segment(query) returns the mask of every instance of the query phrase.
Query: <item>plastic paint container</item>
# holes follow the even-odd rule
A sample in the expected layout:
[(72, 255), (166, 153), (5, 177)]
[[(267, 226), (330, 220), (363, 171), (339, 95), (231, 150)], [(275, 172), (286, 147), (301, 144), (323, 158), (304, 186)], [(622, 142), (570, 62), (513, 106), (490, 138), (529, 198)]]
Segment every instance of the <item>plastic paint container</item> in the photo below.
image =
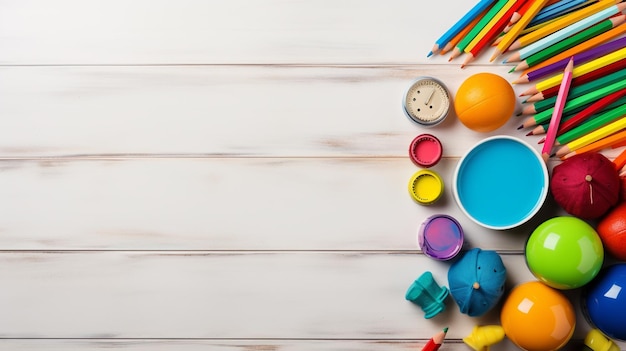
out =
[(469, 218), (483, 227), (500, 230), (516, 227), (526, 222), (538, 212), (547, 197), (549, 182), (547, 168), (538, 151), (531, 146), (517, 138), (506, 136), (493, 136), (485, 139), (478, 143), (463, 156), (458, 164), (453, 177), (453, 191), (455, 199), (460, 208)]
[(414, 138), (410, 145), (409, 151), (409, 155), (412, 161), (418, 166), (427, 168), (433, 166), (439, 162), (442, 156), (443, 150), (440, 140), (431, 134), (421, 134)]
[(429, 205), (438, 200), (443, 193), (444, 184), (442, 179), (436, 172), (429, 170), (420, 170), (413, 175), (410, 180), (408, 186), (409, 193), (414, 200), (420, 204), (425, 205)]
[(434, 259), (441, 260), (448, 260), (456, 256), (460, 251), (463, 245), (464, 239), (463, 229), (456, 219), (448, 215), (441, 214), (437, 214), (427, 218), (420, 226), (418, 236), (418, 243), (425, 255)]

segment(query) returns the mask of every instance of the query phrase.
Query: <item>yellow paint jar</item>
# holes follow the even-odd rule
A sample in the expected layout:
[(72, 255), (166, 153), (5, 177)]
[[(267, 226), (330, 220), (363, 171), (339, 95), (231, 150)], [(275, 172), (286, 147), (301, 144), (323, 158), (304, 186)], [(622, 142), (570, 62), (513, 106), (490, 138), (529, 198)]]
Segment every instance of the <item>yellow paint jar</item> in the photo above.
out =
[(409, 193), (414, 200), (420, 204), (425, 205), (429, 205), (437, 201), (443, 193), (444, 185), (443, 181), (439, 174), (431, 170), (420, 170), (413, 175), (410, 180), (408, 186)]

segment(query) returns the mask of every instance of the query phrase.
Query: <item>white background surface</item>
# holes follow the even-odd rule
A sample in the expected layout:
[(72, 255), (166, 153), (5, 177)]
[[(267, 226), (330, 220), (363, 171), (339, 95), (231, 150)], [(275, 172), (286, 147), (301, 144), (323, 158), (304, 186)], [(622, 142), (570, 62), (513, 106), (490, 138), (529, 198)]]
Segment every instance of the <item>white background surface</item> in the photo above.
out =
[[(493, 133), (481, 134), (466, 129), (453, 114), (441, 125), (425, 131), (408, 121), (401, 109), (401, 97), (416, 76), (429, 75), (439, 78), (454, 92), (466, 77), (479, 72), (493, 72), (512, 80), (508, 67), (488, 62), (489, 51), (463, 71), (459, 59), (449, 65), (446, 57), (425, 58), (435, 40), (473, 5), (462, 1), (323, 1), (245, 0), (223, 1), (124, 1), (33, 0), (0, 2), (0, 321), (0, 350), (23, 350), (416, 350), (445, 325), (450, 327), (444, 350), (471, 350), (461, 341), (475, 325), (499, 324), (499, 308), (478, 319), (462, 315), (450, 297), (445, 312), (427, 321), (419, 307), (403, 299), (406, 289), (423, 271), (432, 271), (438, 283), (447, 286), (447, 263), (427, 259), (418, 249), (415, 236), (420, 222), (436, 212), (454, 215), (466, 230), (467, 246), (499, 251), (508, 270), (507, 287), (534, 279), (524, 264), (523, 248), (526, 238), (541, 221), (562, 213), (550, 199), (533, 221), (513, 230), (501, 232), (482, 229), (461, 214), (450, 193), (451, 176), (459, 157), (478, 141), (490, 135), (509, 134), (534, 143), (539, 139), (525, 137), (517, 117)], [(434, 168), (447, 182), (443, 199), (428, 208), (414, 203), (406, 191), (408, 179), (418, 169), (407, 157), (410, 140), (421, 132), (435, 133), (444, 143), (444, 159)], [(581, 314), (569, 349), (578, 350), (589, 326)], [(515, 346), (506, 339), (491, 350), (515, 350)], [(578, 291), (566, 292), (578, 310)]]

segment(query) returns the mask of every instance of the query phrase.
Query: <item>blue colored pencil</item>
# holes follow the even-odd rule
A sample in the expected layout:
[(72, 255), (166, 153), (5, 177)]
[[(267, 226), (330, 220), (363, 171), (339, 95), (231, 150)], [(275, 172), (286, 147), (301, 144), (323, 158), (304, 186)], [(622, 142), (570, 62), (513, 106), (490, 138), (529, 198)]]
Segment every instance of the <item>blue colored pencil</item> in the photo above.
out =
[(530, 27), (559, 16), (559, 15), (567, 13), (568, 11), (572, 11), (585, 4), (588, 0), (562, 0), (557, 2), (542, 9), (531, 21), (527, 27)]
[(496, 0), (481, 0), (457, 22), (436, 41), (431, 51), (428, 53), (427, 57), (437, 53), (439, 49), (446, 45), (450, 40), (464, 28), (475, 18), (482, 13), (482, 11), (492, 4)]

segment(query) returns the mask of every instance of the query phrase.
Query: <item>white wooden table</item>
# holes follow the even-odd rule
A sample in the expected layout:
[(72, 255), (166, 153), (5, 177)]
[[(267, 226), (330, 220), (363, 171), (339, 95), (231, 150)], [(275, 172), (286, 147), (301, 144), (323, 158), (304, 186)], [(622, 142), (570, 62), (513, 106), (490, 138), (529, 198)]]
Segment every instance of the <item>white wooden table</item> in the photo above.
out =
[[(509, 272), (507, 286), (535, 279), (523, 263), (524, 240), (540, 222), (561, 213), (551, 200), (530, 223), (506, 232), (484, 230), (462, 215), (450, 193), (452, 172), (460, 156), (476, 142), (490, 135), (507, 134), (525, 138), (515, 118), (494, 133), (481, 134), (468, 130), (452, 115), (441, 125), (425, 131), (410, 122), (402, 113), (401, 98), (413, 78), (427, 74), (443, 80), (453, 93), (470, 74), (488, 71), (513, 79), (506, 66), (488, 63), (485, 56), (463, 70), (443, 57), (425, 58), (435, 39), (472, 6), (465, 1), (353, 0), (232, 0), (212, 1), (190, 0), (55, 0), (0, 0), (0, 349), (5, 350), (391, 350), (418, 350), (432, 334), (449, 325), (445, 350), (471, 350), (461, 340), (476, 325), (499, 324), (498, 308), (478, 319), (462, 315), (451, 298), (445, 313), (427, 321), (419, 307), (403, 299), (407, 287), (423, 272), (429, 270), (442, 285), (447, 285), (447, 263), (426, 258), (417, 248), (416, 235), (420, 222), (433, 213), (447, 213), (461, 221), (469, 246), (499, 251)], [(431, 207), (420, 206), (411, 200), (406, 189), (408, 178), (419, 169), (410, 162), (406, 149), (415, 135), (427, 131), (439, 136), (444, 145), (444, 159), (435, 168), (446, 180), (445, 197)], [(589, 327), (581, 314), (569, 349), (578, 350)], [(506, 339), (492, 350), (515, 350), (515, 346)], [(567, 292), (578, 308), (578, 293)]]

